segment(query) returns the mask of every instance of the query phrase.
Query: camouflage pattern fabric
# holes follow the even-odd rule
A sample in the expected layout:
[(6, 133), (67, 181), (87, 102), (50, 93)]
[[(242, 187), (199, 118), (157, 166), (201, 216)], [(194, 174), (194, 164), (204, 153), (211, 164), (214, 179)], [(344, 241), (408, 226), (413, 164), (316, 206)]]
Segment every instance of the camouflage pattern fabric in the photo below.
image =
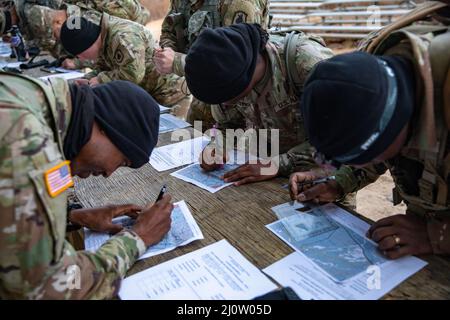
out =
[(127, 80), (139, 85), (153, 96), (160, 104), (168, 106), (174, 106), (188, 95), (184, 79), (185, 78), (174, 75), (163, 76), (158, 73), (154, 64), (153, 59), (154, 52), (156, 45), (155, 41), (150, 30), (136, 23), (104, 14), (102, 21), (102, 31), (101, 35), (103, 42), (102, 52), (99, 57), (94, 71), (86, 76), (88, 78), (97, 77), (100, 83), (105, 83), (114, 80)]
[(232, 128), (279, 129), (279, 142), (280, 160), (279, 175), (288, 176), (295, 171), (304, 171), (316, 166), (312, 156), (312, 148), (308, 143), (303, 124), (303, 120), (298, 107), (300, 100), (295, 91), (302, 91), (302, 88), (294, 88), (286, 71), (290, 68), (296, 71), (303, 86), (303, 84), (312, 68), (320, 61), (331, 57), (333, 52), (317, 39), (304, 35), (300, 38), (296, 47), (296, 52), (294, 61), (295, 65), (286, 65), (284, 46), (285, 37), (272, 35), (266, 47), (268, 66), (265, 75), (248, 96), (244, 98), (231, 108), (216, 105), (212, 106), (212, 113), (221, 129)]
[[(200, 32), (206, 28), (212, 28), (231, 25), (237, 23), (257, 23), (266, 28), (268, 27), (268, 0), (262, 0), (172, 0), (169, 12), (163, 22), (160, 43), (161, 46), (171, 48), (176, 52), (173, 64), (174, 73), (180, 76), (184, 76), (185, 58), (190, 45), (195, 41)], [(210, 129), (214, 125), (214, 121), (211, 111), (211, 106), (199, 101), (194, 98), (187, 115), (187, 121), (192, 124), (196, 121), (202, 121), (204, 130)]]
[(26, 77), (0, 72), (0, 212), (0, 299), (101, 299), (110, 298), (116, 295), (121, 281), (127, 271), (145, 250), (144, 242), (133, 232), (125, 231), (114, 236), (95, 253), (74, 250), (65, 239), (67, 208), (67, 191), (53, 198), (49, 195), (44, 180), (44, 172), (65, 160), (61, 148), (71, 116), (71, 102), (68, 84), (62, 79), (52, 79), (48, 85)]
[[(394, 206), (404, 201), (407, 206), (407, 214), (415, 215), (427, 220), (429, 238), (435, 254), (450, 254), (450, 193), (449, 189), (450, 181), (450, 125), (445, 123), (443, 96), (449, 94), (447, 85), (447, 93), (443, 87), (443, 80), (448, 73), (448, 51), (450, 47), (450, 33), (448, 24), (435, 23), (433, 27), (413, 25), (384, 34), (380, 32), (382, 39), (371, 36), (364, 49), (370, 48), (368, 44), (375, 40), (380, 44), (369, 53), (380, 55), (393, 55), (402, 56), (414, 62), (415, 68), (415, 77), (422, 94), (417, 102), (418, 109), (410, 124), (410, 137), (398, 156), (384, 163), (370, 166), (364, 169), (346, 168), (339, 173), (337, 181), (345, 193), (359, 190), (376, 180), (381, 175), (389, 170), (394, 180), (393, 200)], [(450, 106), (446, 105), (446, 113), (450, 113)], [(435, 2), (428, 5), (435, 5), (440, 3)], [(430, 31), (425, 33), (421, 28)], [(433, 34), (433, 30), (440, 31)]]

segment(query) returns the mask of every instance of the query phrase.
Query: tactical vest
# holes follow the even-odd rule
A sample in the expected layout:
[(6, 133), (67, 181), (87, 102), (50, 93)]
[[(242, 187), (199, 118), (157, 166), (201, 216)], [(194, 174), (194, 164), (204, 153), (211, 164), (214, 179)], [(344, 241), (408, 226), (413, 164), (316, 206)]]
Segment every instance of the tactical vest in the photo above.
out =
[(184, 35), (186, 40), (185, 43), (185, 48), (178, 48), (185, 53), (192, 45), (201, 32), (202, 31), (207, 28), (216, 28), (221, 26), (221, 20), (218, 9), (219, 9), (219, 0), (204, 0), (202, 6), (192, 14), (193, 8), (192, 10), (193, 3), (189, 0), (179, 1), (181, 5), (177, 8), (177, 12), (182, 14), (184, 18)]
[[(249, 101), (245, 99), (238, 103), (235, 108), (248, 119), (247, 127), (251, 127), (255, 129), (285, 129), (279, 131), (279, 139), (280, 153), (284, 153), (295, 146), (304, 143), (307, 139), (304, 129), (303, 118), (298, 107), (299, 101), (299, 96), (303, 89), (303, 82), (299, 82), (292, 81), (291, 73), (295, 73), (296, 68), (295, 57), (297, 46), (310, 37), (300, 33), (297, 38), (287, 38), (283, 36), (271, 36), (266, 48), (269, 59), (270, 77), (262, 90), (258, 94), (256, 101)], [(292, 50), (292, 52), (286, 52), (287, 49)]]
[(450, 106), (450, 27), (446, 25), (429, 25), (413, 24), (435, 13), (446, 5), (439, 2), (427, 2), (409, 14), (371, 36), (363, 44), (360, 49), (374, 55), (393, 54), (403, 56), (413, 61), (416, 69), (416, 74), (421, 80), (422, 95), (417, 94), (417, 101), (421, 101), (418, 117), (420, 125), (411, 138), (410, 142), (402, 149), (401, 156), (419, 161), (423, 166), (422, 176), (418, 179), (419, 195), (415, 196), (406, 193), (398, 184), (394, 190), (394, 205), (404, 200), (414, 213), (427, 214), (438, 211), (449, 211), (450, 207), (450, 154), (449, 150)]

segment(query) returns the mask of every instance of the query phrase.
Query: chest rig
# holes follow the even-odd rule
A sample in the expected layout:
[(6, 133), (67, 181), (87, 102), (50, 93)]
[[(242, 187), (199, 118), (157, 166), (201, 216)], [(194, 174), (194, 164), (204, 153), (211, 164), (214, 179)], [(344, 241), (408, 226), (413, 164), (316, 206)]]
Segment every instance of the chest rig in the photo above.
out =
[[(413, 131), (408, 143), (403, 149), (396, 164), (388, 163), (397, 185), (394, 191), (394, 205), (404, 200), (411, 211), (421, 214), (428, 214), (441, 211), (450, 211), (450, 192), (449, 188), (450, 178), (450, 140), (449, 136), (450, 124), (450, 54), (450, 28), (445, 25), (421, 25), (412, 23), (420, 20), (440, 9), (444, 4), (436, 3), (429, 3), (423, 10), (411, 14), (402, 19), (364, 44), (364, 50), (377, 55), (392, 54), (403, 56), (413, 61), (415, 66), (416, 76), (420, 83), (417, 94), (418, 108), (415, 118), (411, 124)], [(404, 163), (414, 161), (422, 171), (413, 173), (417, 175), (416, 192), (412, 192), (398, 183), (407, 172), (402, 172), (402, 157)]]
[(183, 48), (178, 48), (185, 52), (189, 49), (200, 33), (206, 28), (216, 28), (221, 26), (221, 19), (219, 13), (219, 0), (208, 0), (200, 1), (188, 0), (186, 1), (179, 1), (179, 5), (176, 9), (178, 14), (182, 16), (184, 22), (183, 25), (184, 41)]

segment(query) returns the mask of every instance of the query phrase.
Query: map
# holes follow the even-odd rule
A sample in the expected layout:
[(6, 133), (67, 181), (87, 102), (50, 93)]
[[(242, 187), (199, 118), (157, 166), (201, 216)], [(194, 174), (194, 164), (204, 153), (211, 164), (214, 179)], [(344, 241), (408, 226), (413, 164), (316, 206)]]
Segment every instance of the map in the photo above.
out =
[(239, 167), (241, 165), (235, 164), (225, 164), (221, 169), (209, 172), (204, 171), (199, 164), (193, 164), (171, 174), (173, 176), (185, 181), (196, 185), (212, 193), (214, 193), (232, 184), (233, 183), (225, 183), (220, 177), (226, 173)]
[[(140, 259), (147, 258), (170, 251), (176, 248), (187, 244), (193, 241), (203, 239), (203, 235), (201, 231), (190, 212), (185, 202), (182, 201), (174, 204), (174, 209), (171, 214), (172, 222), (171, 228), (167, 235), (157, 244), (150, 247)], [(109, 234), (94, 232), (85, 228), (85, 246), (86, 250), (94, 252), (104, 244), (111, 236)], [(126, 217), (122, 217), (113, 220), (114, 223), (120, 223), (125, 228), (131, 228), (136, 220)]]
[(159, 134), (174, 131), (178, 129), (185, 128), (190, 126), (190, 124), (170, 114), (161, 114), (160, 118), (159, 129)]
[(293, 248), (303, 254), (324, 271), (334, 280), (338, 282), (342, 282), (351, 278), (367, 270), (369, 266), (382, 264), (383, 263), (389, 261), (379, 253), (376, 244), (347, 227), (334, 220), (331, 215), (326, 213), (324, 207), (316, 207), (300, 214), (298, 209), (293, 209), (297, 212), (278, 221), (267, 226), (274, 233)]

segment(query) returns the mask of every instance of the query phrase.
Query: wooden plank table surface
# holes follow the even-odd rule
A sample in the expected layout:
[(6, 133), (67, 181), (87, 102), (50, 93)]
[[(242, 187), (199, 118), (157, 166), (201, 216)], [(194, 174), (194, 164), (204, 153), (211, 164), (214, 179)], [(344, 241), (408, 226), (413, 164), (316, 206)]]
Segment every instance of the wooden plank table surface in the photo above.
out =
[[(294, 251), (264, 226), (278, 219), (270, 209), (277, 205), (290, 201), (288, 193), (282, 186), (287, 183), (287, 179), (279, 179), (238, 187), (231, 186), (214, 194), (171, 176), (170, 173), (180, 168), (160, 173), (148, 164), (138, 170), (122, 169), (109, 178), (93, 177), (84, 180), (76, 179), (76, 195), (84, 206), (99, 206), (108, 204), (135, 203), (141, 205), (155, 201), (162, 185), (166, 183), (175, 203), (184, 199), (206, 238), (164, 254), (137, 262), (127, 275), (131, 275), (166, 261), (193, 251), (220, 240), (226, 239), (257, 267), (263, 269)], [(427, 267), (399, 286), (384, 298), (388, 299), (450, 299), (450, 259), (439, 257), (426, 257), (429, 263)], [(160, 136), (158, 146), (170, 144), (170, 132)]]
[[(162, 186), (165, 182), (174, 202), (185, 200), (206, 238), (164, 254), (139, 261), (128, 271), (129, 276), (161, 263), (201, 248), (220, 240), (226, 239), (257, 267), (263, 269), (294, 251), (264, 226), (277, 220), (271, 208), (290, 200), (287, 190), (282, 188), (289, 180), (280, 178), (264, 182), (237, 187), (230, 186), (214, 194), (169, 175), (180, 168), (160, 173), (148, 164), (138, 170), (124, 168), (120, 169), (109, 178), (93, 177), (86, 179), (76, 179), (75, 193), (84, 206), (89, 207), (111, 204), (132, 203), (143, 205), (154, 202)], [(450, 257), (429, 256), (421, 257), (430, 264), (386, 295), (383, 299), (450, 299)], [(158, 146), (171, 144), (171, 132), (160, 135)], [(36, 69), (24, 71), (25, 74), (37, 77), (49, 74)], [(367, 218), (353, 212), (357, 216), (371, 223)]]

